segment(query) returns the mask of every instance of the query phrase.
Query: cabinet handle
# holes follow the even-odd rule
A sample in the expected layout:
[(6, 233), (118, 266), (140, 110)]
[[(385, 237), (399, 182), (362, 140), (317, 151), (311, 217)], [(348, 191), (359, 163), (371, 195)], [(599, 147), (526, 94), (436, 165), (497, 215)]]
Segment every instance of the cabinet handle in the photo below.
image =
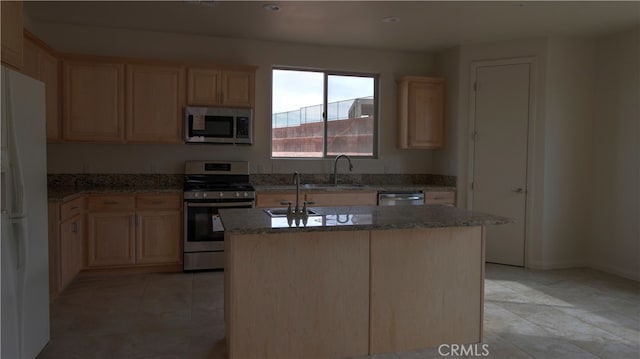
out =
[(151, 204), (157, 205), (165, 203), (164, 201), (160, 200), (155, 200), (153, 201), (148, 202)]
[(110, 205), (114, 205), (119, 203), (116, 201), (106, 200), (102, 202), (104, 203), (102, 204)]
[(77, 222), (73, 222), (72, 225), (72, 233), (77, 234), (78, 230)]

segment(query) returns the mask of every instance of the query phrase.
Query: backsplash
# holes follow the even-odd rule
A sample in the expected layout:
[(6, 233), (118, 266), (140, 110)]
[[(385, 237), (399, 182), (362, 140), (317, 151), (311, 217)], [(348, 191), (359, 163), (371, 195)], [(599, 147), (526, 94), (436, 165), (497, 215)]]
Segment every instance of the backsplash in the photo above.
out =
[[(56, 188), (62, 187), (80, 189), (105, 188), (183, 188), (183, 174), (49, 174), (47, 178), (49, 188)], [(338, 174), (338, 181), (342, 184), (392, 185), (427, 185), (456, 187), (456, 176), (451, 176), (428, 174)], [(249, 179), (253, 185), (289, 185), (293, 184), (292, 174), (252, 174)], [(301, 183), (312, 183), (316, 184), (331, 183), (332, 175), (326, 174), (301, 174)]]
[[(456, 187), (456, 176), (451, 176), (428, 174), (338, 174), (338, 183), (343, 184), (389, 185), (427, 185)], [(252, 184), (257, 185), (289, 185), (293, 184), (293, 178), (292, 174), (254, 174), (250, 176)], [(319, 184), (332, 183), (332, 175), (326, 174), (300, 174), (302, 184), (307, 183)]]

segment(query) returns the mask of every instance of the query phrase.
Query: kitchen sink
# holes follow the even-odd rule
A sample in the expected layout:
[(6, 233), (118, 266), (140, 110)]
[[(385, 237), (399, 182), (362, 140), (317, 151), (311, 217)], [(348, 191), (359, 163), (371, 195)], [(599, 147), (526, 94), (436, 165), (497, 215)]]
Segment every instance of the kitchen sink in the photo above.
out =
[[(272, 217), (286, 217), (287, 213), (287, 208), (271, 208), (263, 210)], [(312, 209), (307, 209), (307, 215), (311, 216), (312, 215), (317, 215), (320, 214)]]
[(304, 189), (364, 189), (368, 187), (367, 185), (361, 184), (337, 184), (339, 185), (331, 184), (305, 184), (301, 186)]

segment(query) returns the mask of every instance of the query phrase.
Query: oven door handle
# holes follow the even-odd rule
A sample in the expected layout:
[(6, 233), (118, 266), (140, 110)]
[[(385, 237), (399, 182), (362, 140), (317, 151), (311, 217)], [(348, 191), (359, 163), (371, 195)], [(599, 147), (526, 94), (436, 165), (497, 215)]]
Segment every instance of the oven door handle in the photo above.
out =
[(187, 202), (186, 205), (188, 207), (214, 207), (218, 208), (241, 207), (245, 207), (249, 206), (253, 207), (253, 202), (234, 202), (212, 203), (191, 203)]

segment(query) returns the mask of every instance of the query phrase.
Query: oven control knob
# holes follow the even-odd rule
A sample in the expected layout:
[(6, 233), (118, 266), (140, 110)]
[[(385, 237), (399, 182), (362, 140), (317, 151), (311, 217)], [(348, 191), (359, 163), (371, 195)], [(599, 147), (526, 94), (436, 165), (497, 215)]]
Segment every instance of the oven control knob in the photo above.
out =
[(248, 197), (248, 193), (246, 192), (244, 192), (243, 195), (244, 197)]
[(222, 192), (220, 192), (219, 195), (220, 198), (224, 197), (224, 193)]
[(200, 195), (200, 193), (198, 192), (196, 192), (192, 195), (196, 198), (198, 198)]
[(238, 192), (236, 192), (235, 195), (235, 197), (240, 197), (240, 193)]
[(207, 193), (202, 193), (202, 197), (205, 198), (207, 197)]

